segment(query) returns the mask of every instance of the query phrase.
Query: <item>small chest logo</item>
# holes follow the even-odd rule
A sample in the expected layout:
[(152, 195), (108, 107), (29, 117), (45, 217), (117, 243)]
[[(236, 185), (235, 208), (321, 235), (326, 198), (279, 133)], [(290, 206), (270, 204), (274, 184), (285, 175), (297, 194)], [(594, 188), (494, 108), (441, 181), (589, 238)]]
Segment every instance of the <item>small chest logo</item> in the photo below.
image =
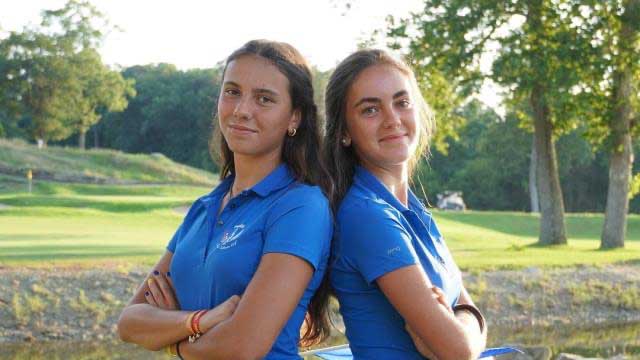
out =
[(222, 238), (219, 242), (216, 247), (221, 250), (228, 249), (235, 246), (237, 244), (237, 240), (244, 230), (245, 226), (244, 224), (238, 224), (240, 225), (235, 225), (231, 231), (225, 231)]

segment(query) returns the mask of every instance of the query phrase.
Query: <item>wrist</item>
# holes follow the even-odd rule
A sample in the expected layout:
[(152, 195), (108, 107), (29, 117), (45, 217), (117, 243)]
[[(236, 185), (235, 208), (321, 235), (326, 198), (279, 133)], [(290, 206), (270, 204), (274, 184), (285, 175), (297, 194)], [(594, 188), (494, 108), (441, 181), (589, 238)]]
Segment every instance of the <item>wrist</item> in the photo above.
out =
[(216, 326), (217, 324), (223, 320), (223, 317), (214, 309), (209, 310), (203, 317), (202, 316), (200, 327), (203, 333), (204, 333)]
[(471, 318), (475, 318), (475, 320), (479, 328), (481, 334), (485, 333), (486, 326), (484, 317), (478, 308), (472, 305), (468, 304), (458, 304), (453, 307), (453, 311), (456, 316), (463, 313), (471, 316)]

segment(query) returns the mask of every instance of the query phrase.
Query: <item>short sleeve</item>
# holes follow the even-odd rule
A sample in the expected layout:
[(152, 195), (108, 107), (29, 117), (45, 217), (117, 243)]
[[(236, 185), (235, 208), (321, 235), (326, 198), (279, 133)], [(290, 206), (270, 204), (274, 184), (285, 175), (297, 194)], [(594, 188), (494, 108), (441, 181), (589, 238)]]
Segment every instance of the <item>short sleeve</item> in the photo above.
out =
[(199, 199), (191, 205), (181, 224), (175, 232), (173, 236), (166, 247), (166, 249), (172, 253), (174, 253), (178, 243), (184, 235), (185, 229), (188, 229), (196, 213), (203, 209), (203, 207), (200, 199)]
[(332, 234), (332, 221), (330, 208), (327, 199), (318, 188), (301, 185), (290, 190), (281, 198), (277, 202), (271, 210), (265, 225), (263, 254), (270, 253), (283, 253), (296, 256), (308, 261), (316, 271), (322, 261), (327, 261), (322, 257), (328, 257), (328, 249)]
[(183, 221), (174, 234), (167, 246), (166, 249), (172, 253), (175, 253), (175, 248), (176, 250), (177, 243), (182, 234), (182, 230), (184, 226), (184, 221)]
[(367, 201), (359, 204), (355, 204), (341, 210), (338, 220), (340, 244), (340, 251), (349, 263), (353, 264), (363, 276), (367, 282), (371, 284), (379, 277), (400, 268), (421, 263), (412, 244), (411, 236), (399, 220), (397, 211), (385, 205), (371, 201)]

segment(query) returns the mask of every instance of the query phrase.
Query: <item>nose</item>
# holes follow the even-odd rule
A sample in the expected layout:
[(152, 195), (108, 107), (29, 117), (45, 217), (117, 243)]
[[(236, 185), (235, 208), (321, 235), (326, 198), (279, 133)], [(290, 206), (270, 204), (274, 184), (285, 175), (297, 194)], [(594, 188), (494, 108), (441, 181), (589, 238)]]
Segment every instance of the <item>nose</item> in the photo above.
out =
[(385, 116), (384, 125), (387, 128), (396, 128), (400, 127), (401, 123), (401, 119), (400, 115), (397, 111), (391, 110), (389, 110)]
[(234, 117), (245, 120), (250, 118), (251, 111), (250, 110), (250, 106), (249, 99), (246, 97), (242, 97), (237, 102), (233, 112)]

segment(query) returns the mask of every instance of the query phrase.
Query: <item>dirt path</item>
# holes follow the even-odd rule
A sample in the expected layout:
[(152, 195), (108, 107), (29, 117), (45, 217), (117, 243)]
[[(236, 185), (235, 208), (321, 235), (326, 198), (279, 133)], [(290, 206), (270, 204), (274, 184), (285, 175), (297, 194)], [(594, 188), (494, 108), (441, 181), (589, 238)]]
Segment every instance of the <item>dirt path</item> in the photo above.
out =
[[(601, 324), (620, 324), (640, 321), (640, 264), (597, 267), (579, 267), (543, 270), (532, 268), (516, 271), (495, 271), (477, 274), (465, 274), (463, 280), (479, 307), (484, 311), (490, 327), (514, 330), (531, 326), (562, 324), (585, 326)], [(69, 268), (47, 269), (28, 269), (0, 268), (0, 342), (43, 340), (99, 340), (116, 337), (116, 320), (122, 308), (146, 274), (146, 268), (130, 269), (112, 267), (88, 270)]]

